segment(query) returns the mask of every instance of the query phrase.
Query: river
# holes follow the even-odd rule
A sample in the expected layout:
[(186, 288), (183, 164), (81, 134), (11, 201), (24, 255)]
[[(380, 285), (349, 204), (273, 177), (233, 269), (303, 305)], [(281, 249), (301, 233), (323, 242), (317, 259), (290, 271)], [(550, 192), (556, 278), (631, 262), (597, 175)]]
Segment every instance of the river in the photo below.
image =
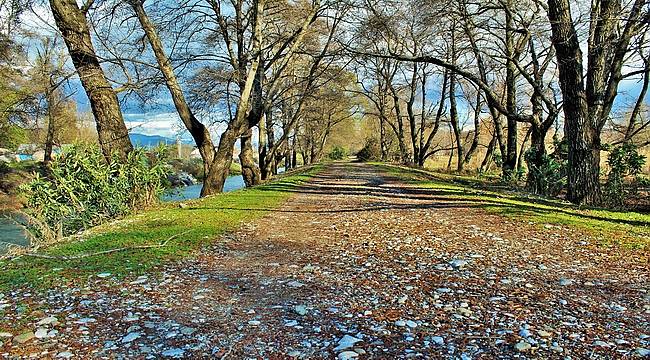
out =
[[(23, 229), (12, 220), (7, 218), (5, 214), (0, 213), (0, 254), (4, 253), (9, 245), (7, 244), (15, 244), (23, 246), (27, 245), (28, 241)], [(202, 184), (198, 184), (170, 190), (161, 197), (162, 202), (169, 202), (195, 199), (200, 196)], [(232, 191), (244, 188), (245, 184), (241, 175), (228, 177), (224, 185), (224, 192)]]
[[(164, 202), (168, 202), (195, 199), (199, 197), (202, 186), (201, 184), (197, 184), (188, 186), (177, 188), (169, 190), (166, 194), (162, 196), (161, 200)], [(229, 176), (226, 180), (224, 184), (224, 192), (228, 192), (244, 188), (245, 186), (242, 175), (237, 175), (235, 176)]]
[(15, 221), (7, 217), (11, 214), (0, 213), (0, 254), (4, 253), (11, 244), (26, 246), (28, 242), (26, 235), (23, 228), (17, 225)]

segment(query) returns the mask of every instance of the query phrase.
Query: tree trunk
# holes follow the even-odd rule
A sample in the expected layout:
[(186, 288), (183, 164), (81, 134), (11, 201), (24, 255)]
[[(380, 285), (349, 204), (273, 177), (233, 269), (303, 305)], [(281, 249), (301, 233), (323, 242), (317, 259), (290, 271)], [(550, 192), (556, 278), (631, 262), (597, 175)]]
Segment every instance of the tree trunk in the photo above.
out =
[[(456, 151), (457, 159), (457, 171), (462, 172), (464, 163), (462, 142), (460, 130), (459, 126), (457, 106), (455, 88), (456, 90), (456, 76), (453, 72), (450, 77), (449, 100), (450, 98), (450, 120), (452, 128), (453, 133), (455, 140), (457, 152)], [(452, 165), (450, 161), (449, 166)]]
[(386, 120), (384, 115), (380, 115), (379, 119), (380, 123), (380, 137), (381, 157), (381, 161), (386, 161), (388, 158), (388, 150), (386, 136)]
[(479, 172), (486, 172), (489, 170), (490, 164), (492, 160), (494, 151), (496, 147), (497, 143), (497, 139), (496, 135), (494, 135), (491, 140), (487, 148), (485, 156), (479, 168)]
[(404, 127), (403, 120), (399, 103), (399, 98), (397, 92), (391, 84), (390, 87), (392, 94), (394, 107), (395, 117), (396, 115), (397, 126), (392, 126), (398, 140), (398, 144), (400, 151), (400, 158), (401, 163), (406, 164), (410, 164), (411, 157), (408, 151), (406, 144), (404, 132)]
[(260, 174), (260, 180), (266, 180), (269, 174), (268, 167), (266, 159), (267, 153), (267, 136), (268, 136), (266, 128), (267, 121), (269, 121), (270, 111), (268, 111), (266, 115), (261, 118), (258, 127), (258, 143), (258, 154)]
[(506, 179), (510, 177), (515, 170), (517, 165), (517, 154), (518, 126), (517, 119), (512, 115), (517, 113), (516, 104), (516, 89), (517, 69), (513, 58), (515, 55), (514, 32), (512, 14), (510, 11), (505, 11), (506, 21), (505, 35), (507, 60), (506, 63), (506, 107), (508, 114), (506, 117), (507, 121), (507, 141), (506, 152), (503, 158), (503, 168)]
[(242, 174), (246, 187), (250, 187), (258, 185), (261, 183), (261, 179), (260, 168), (255, 164), (252, 145), (252, 137), (253, 129), (249, 128), (247, 132), (240, 137), (240, 144), (241, 150), (239, 156), (241, 166)]
[(49, 0), (55, 22), (62, 35), (67, 47), (73, 64), (78, 73), (82, 85), (89, 99), (92, 111), (95, 118), (100, 146), (105, 157), (110, 157), (112, 153), (117, 154), (122, 160), (126, 159), (128, 153), (133, 149), (119, 104), (117, 96), (107, 79), (101, 67), (93, 46), (85, 13), (79, 8), (75, 0)]
[(590, 118), (583, 76), (582, 53), (576, 32), (573, 23), (570, 6), (568, 0), (548, 0), (548, 13), (553, 36), (552, 41), (556, 51), (565, 118), (565, 136), (568, 142), (568, 159), (567, 200), (579, 204), (597, 204), (600, 200), (600, 186), (599, 182), (600, 162), (600, 141), (598, 131), (594, 126), (590, 126), (591, 122), (596, 120)]
[(544, 158), (546, 154), (545, 140), (546, 132), (541, 131), (537, 126), (531, 126), (531, 145), (529, 154), (527, 158), (528, 168), (527, 182), (526, 187), (531, 191), (538, 194), (547, 195), (548, 190), (546, 182), (539, 170), (542, 169)]
[(49, 163), (52, 159), (54, 140), (55, 129), (56, 125), (55, 121), (56, 115), (54, 107), (55, 105), (54, 91), (48, 91), (46, 97), (47, 97), (48, 119), (48, 126), (46, 136), (44, 154), (44, 163)]
[(220, 193), (222, 193), (226, 178), (229, 176), (230, 167), (232, 162), (233, 151), (231, 147), (230, 151), (223, 149), (218, 150), (215, 154), (215, 159), (209, 167), (209, 172), (206, 174), (200, 196), (202, 197)]
[(476, 107), (474, 114), (474, 131), (471, 144), (467, 152), (466, 153), (463, 161), (464, 165), (468, 165), (478, 148), (480, 135), (480, 124), (481, 106), (482, 108), (481, 99), (481, 95), (480, 91), (477, 91)]

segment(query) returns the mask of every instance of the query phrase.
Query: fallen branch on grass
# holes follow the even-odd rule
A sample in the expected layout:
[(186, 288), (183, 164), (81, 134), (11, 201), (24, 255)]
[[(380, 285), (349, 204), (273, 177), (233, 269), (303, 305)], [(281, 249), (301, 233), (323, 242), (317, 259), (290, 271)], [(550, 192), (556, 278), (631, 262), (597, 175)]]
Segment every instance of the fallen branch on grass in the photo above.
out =
[(47, 259), (60, 260), (76, 260), (94, 256), (103, 255), (124, 251), (130, 250), (134, 250), (156, 248), (160, 248), (166, 246), (168, 242), (176, 238), (188, 233), (192, 230), (187, 230), (187, 231), (180, 233), (174, 235), (167, 239), (163, 242), (158, 244), (152, 245), (148, 245), (134, 246), (118, 248), (91, 253), (82, 254), (74, 256), (62, 256), (50, 255), (34, 253), (29, 253), (23, 254), (26, 256)]

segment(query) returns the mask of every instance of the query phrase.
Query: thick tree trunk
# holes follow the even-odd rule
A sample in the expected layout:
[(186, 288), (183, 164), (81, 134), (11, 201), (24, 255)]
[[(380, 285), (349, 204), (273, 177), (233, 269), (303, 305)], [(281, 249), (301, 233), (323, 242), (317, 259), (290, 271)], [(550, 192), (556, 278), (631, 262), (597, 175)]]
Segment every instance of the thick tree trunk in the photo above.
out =
[(203, 197), (223, 192), (222, 191), (226, 180), (229, 175), (230, 168), (232, 161), (233, 152), (231, 147), (230, 151), (225, 150), (216, 152), (214, 161), (212, 163), (209, 167), (209, 172), (206, 174), (200, 196)]
[(240, 125), (239, 129), (233, 127), (235, 124), (231, 122), (228, 127), (221, 136), (218, 149), (215, 153), (213, 162), (210, 164), (208, 173), (206, 175), (201, 192), (201, 197), (202, 197), (222, 192), (226, 178), (228, 177), (233, 157), (233, 151), (234, 145), (239, 136), (238, 133), (245, 124), (238, 124)]
[(565, 136), (569, 145), (568, 158), (567, 200), (579, 204), (597, 204), (600, 200), (600, 186), (599, 182), (600, 162), (600, 143), (599, 134), (592, 122), (597, 120), (590, 117), (583, 76), (582, 53), (571, 15), (571, 9), (568, 0), (548, 0), (548, 14), (551, 25), (560, 78), (560, 84), (563, 96), (563, 105), (565, 117)]
[(112, 153), (116, 153), (121, 159), (126, 159), (128, 153), (133, 149), (119, 104), (117, 96), (107, 79), (96, 55), (91, 39), (87, 19), (75, 0), (49, 0), (55, 22), (62, 35), (67, 47), (72, 61), (79, 75), (80, 80), (89, 99), (92, 111), (95, 118), (100, 146), (105, 157), (110, 157)]
[(261, 183), (261, 178), (260, 169), (255, 162), (253, 153), (254, 151), (252, 147), (252, 137), (253, 129), (249, 128), (247, 132), (240, 137), (240, 143), (241, 149), (239, 157), (241, 166), (242, 174), (246, 187), (250, 187), (258, 185)]

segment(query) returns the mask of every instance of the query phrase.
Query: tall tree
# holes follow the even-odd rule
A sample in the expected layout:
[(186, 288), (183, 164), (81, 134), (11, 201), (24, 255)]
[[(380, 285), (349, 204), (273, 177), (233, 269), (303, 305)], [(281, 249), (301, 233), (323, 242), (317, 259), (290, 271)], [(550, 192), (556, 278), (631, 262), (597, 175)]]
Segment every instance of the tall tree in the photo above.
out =
[(551, 24), (553, 45), (555, 47), (562, 93), (565, 119), (565, 137), (568, 143), (568, 187), (567, 198), (574, 203), (583, 204), (597, 204), (600, 200), (600, 166), (601, 132), (612, 110), (620, 82), (625, 76), (622, 71), (628, 56), (632, 39), (646, 30), (650, 21), (649, 3), (645, 0), (636, 0), (629, 6), (624, 7), (621, 0), (599, 0), (591, 2), (587, 51), (587, 67), (583, 67), (583, 55), (576, 22), (573, 17), (572, 8), (569, 0), (548, 0), (548, 17)]

